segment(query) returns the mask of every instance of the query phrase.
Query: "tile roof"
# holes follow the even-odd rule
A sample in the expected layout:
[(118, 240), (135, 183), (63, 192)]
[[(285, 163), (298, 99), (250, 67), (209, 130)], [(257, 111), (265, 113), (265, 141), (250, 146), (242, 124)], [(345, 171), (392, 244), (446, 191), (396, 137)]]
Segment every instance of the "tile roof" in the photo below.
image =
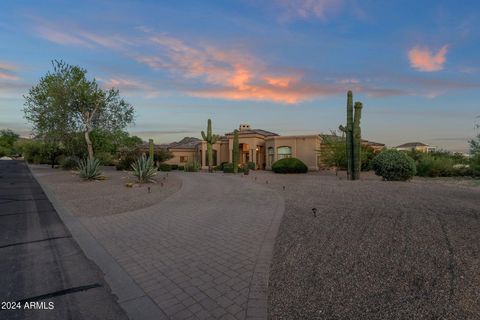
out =
[[(239, 135), (253, 134), (258, 134), (266, 137), (269, 136), (278, 136), (278, 134), (268, 131), (260, 129), (248, 129), (246, 130), (238, 131)], [(227, 135), (232, 135), (235, 133), (231, 132), (229, 133), (225, 134)]]
[(193, 149), (197, 147), (197, 145), (201, 143), (203, 141), (199, 139), (192, 137), (185, 137), (180, 141), (171, 143), (166, 146), (170, 149)]

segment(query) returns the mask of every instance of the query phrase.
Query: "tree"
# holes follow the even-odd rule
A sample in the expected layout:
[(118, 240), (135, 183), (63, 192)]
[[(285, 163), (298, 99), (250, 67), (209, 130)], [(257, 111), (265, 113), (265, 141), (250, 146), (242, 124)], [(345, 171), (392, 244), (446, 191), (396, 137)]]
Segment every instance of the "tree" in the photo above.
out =
[(338, 174), (338, 169), (347, 169), (347, 156), (345, 138), (337, 135), (336, 131), (331, 131), (331, 134), (325, 134), (321, 135), (322, 141), (322, 145), (321, 150), (318, 150), (320, 157), (322, 165), (328, 167), (335, 167), (335, 173)]
[[(480, 155), (480, 132), (478, 132), (477, 136), (471, 140), (469, 141), (470, 149), (470, 154), (473, 155)], [(477, 122), (475, 125), (475, 129), (480, 129), (480, 122)], [(476, 118), (479, 118), (480, 120), (480, 116)]]
[(2, 129), (4, 130), (0, 130), (0, 157), (5, 156), (10, 156), (14, 154), (16, 152), (14, 147), (16, 142), (19, 138), (19, 135), (9, 129)]
[(133, 122), (134, 110), (132, 106), (121, 98), (118, 89), (102, 90), (95, 79), (89, 81), (86, 77), (87, 71), (77, 66), (71, 66), (62, 61), (52, 61), (53, 72), (49, 72), (41, 78), (38, 84), (31, 88), (25, 97), (25, 106), (24, 111), (26, 119), (33, 124), (33, 131), (38, 138), (49, 139), (50, 143), (61, 143), (66, 144), (71, 136), (79, 132), (83, 132), (89, 158), (94, 158), (94, 151), (91, 134), (94, 130), (99, 129), (108, 132), (122, 131)]

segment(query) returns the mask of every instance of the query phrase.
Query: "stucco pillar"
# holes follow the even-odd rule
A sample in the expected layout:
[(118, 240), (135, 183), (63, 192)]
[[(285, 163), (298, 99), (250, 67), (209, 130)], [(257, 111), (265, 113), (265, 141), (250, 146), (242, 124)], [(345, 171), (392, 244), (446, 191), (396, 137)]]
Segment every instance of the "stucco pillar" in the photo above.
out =
[(253, 150), (252, 148), (252, 159), (251, 161), (255, 163), (257, 166), (257, 159), (256, 155), (257, 151), (256, 152), (256, 147), (255, 145)]
[(206, 157), (206, 149), (205, 151), (202, 144), (202, 151), (201, 149), (202, 155), (202, 164), (201, 162), (202, 167), (203, 167), (207, 166)]

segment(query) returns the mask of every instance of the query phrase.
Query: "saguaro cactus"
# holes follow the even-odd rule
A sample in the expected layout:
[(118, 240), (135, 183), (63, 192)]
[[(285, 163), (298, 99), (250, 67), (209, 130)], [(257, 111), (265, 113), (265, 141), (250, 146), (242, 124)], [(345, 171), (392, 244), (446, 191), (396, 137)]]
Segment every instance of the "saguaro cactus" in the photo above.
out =
[[(347, 122), (346, 127), (340, 125), (339, 129), (345, 133), (346, 137), (347, 172), (347, 175), (350, 180), (356, 180), (360, 178), (361, 160), (361, 134), (360, 123), (362, 106), (362, 102), (355, 102), (355, 107), (353, 106), (353, 95), (351, 91), (348, 91), (347, 96)], [(354, 108), (355, 108), (355, 115), (354, 112)]]
[(203, 140), (207, 142), (207, 159), (209, 170), (209, 172), (213, 172), (212, 169), (213, 162), (212, 149), (212, 145), (216, 143), (218, 141), (219, 137), (218, 135), (212, 134), (212, 130), (211, 119), (208, 119), (207, 126), (207, 131), (206, 135), (204, 131), (200, 132), (203, 138)]
[(154, 144), (153, 139), (149, 139), (149, 157), (150, 161), (154, 162)]
[(238, 173), (238, 169), (239, 153), (239, 141), (238, 130), (234, 130), (233, 146), (232, 155), (232, 161), (233, 169), (234, 173)]
[(353, 161), (352, 180), (356, 180), (360, 178), (361, 164), (361, 127), (360, 129), (361, 111), (363, 106), (361, 102), (355, 102), (354, 111), (353, 137)]

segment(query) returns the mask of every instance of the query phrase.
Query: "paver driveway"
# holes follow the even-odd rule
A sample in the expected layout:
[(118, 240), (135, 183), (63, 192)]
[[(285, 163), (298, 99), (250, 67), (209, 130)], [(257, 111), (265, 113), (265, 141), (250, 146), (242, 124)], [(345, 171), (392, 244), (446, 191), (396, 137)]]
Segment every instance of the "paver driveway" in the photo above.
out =
[(183, 182), (181, 190), (169, 198), (154, 206), (133, 212), (94, 218), (82, 218), (82, 222), (117, 261), (158, 305), (170, 319), (239, 319), (252, 318), (265, 319), (267, 314), (266, 292), (269, 266), (276, 233), (285, 207), (282, 198), (270, 189), (251, 183), (245, 178), (203, 173), (173, 173), (180, 176)]

